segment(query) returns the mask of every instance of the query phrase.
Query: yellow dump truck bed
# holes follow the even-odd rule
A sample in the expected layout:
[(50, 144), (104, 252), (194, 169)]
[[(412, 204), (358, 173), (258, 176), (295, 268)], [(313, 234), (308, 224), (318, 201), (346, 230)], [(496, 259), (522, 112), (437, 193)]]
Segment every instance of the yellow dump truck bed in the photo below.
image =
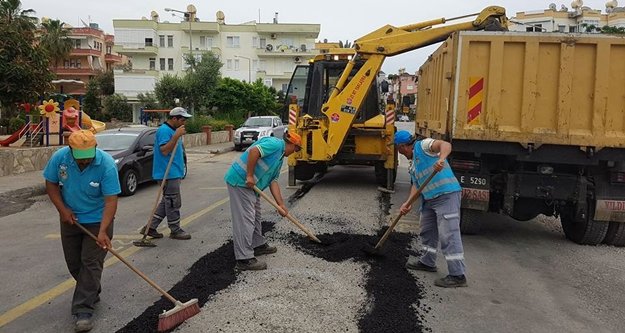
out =
[(438, 48), (420, 69), (418, 87), (416, 129), (421, 134), (452, 139), (517, 142), (523, 145), (532, 144), (536, 145), (549, 144), (603, 147), (625, 147), (625, 38), (598, 34), (526, 33), (509, 32), (462, 32), (453, 35)]

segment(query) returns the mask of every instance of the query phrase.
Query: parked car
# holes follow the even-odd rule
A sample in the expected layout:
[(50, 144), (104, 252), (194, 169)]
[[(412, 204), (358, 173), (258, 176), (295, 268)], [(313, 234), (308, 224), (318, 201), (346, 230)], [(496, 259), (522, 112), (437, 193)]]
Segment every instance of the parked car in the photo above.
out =
[(233, 139), (235, 150), (240, 151), (246, 146), (248, 146), (252, 144), (262, 137), (271, 136), (282, 138), (284, 134), (286, 127), (282, 122), (280, 118), (276, 116), (257, 116), (248, 118), (242, 126), (235, 131)]
[[(135, 125), (127, 127), (106, 130), (96, 134), (96, 138), (99, 148), (110, 154), (114, 158), (118, 171), (122, 193), (122, 195), (129, 196), (135, 193), (139, 184), (153, 180), (152, 176), (153, 154), (156, 128), (139, 125)], [(187, 170), (186, 165), (186, 153), (184, 153), (185, 167), (184, 173), (186, 177)]]
[(409, 117), (406, 115), (400, 115), (398, 120), (402, 122), (407, 122), (409, 121)]

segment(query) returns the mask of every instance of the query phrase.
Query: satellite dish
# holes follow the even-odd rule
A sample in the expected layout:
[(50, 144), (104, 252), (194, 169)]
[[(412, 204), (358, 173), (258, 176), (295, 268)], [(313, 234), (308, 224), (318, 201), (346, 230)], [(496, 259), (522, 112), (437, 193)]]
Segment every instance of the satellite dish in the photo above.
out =
[(191, 13), (192, 14), (196, 14), (197, 12), (197, 10), (195, 6), (191, 4), (187, 6), (187, 12)]
[(272, 51), (273, 49), (273, 45), (271, 44), (267, 44), (266, 46), (266, 50), (268, 51)]
[(296, 63), (300, 63), (301, 62), (301, 58), (298, 56), (297, 55), (294, 59), (294, 60)]
[(555, 3), (551, 3), (550, 5), (549, 3), (549, 9), (553, 11), (556, 11), (557, 9), (556, 5)]

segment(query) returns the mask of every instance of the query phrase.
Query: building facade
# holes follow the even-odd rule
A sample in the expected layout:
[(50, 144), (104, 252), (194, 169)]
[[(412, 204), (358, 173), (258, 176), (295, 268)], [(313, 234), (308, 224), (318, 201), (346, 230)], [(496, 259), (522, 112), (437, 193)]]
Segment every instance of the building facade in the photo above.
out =
[(548, 9), (542, 10), (522, 12), (518, 12), (512, 20), (511, 31), (544, 32), (583, 33), (599, 33), (601, 28), (606, 26), (616, 28), (625, 28), (625, 7), (618, 7), (618, 3), (616, 0), (608, 1), (605, 5), (605, 14), (599, 9), (593, 9), (584, 5), (583, 0), (576, 0), (571, 3), (572, 10), (563, 5), (558, 9), (554, 3), (550, 4)]
[(139, 107), (137, 99), (137, 94), (153, 92), (156, 81), (167, 74), (183, 76), (187, 66), (184, 60), (185, 56), (190, 54), (199, 59), (203, 53), (210, 51), (223, 63), (221, 75), (250, 83), (262, 78), (264, 84), (285, 92), (295, 66), (316, 55), (315, 41), (320, 31), (320, 24), (291, 24), (277, 23), (277, 16), (272, 23), (258, 23), (254, 21), (240, 24), (225, 24), (225, 14), (219, 11), (214, 22), (201, 21), (196, 18), (195, 8), (190, 4), (186, 12), (181, 12), (184, 16), (182, 21), (173, 23), (160, 20), (157, 13), (153, 11), (150, 19), (114, 19), (113, 23), (116, 37), (114, 51), (129, 57), (133, 68), (114, 71), (116, 93), (124, 94), (133, 105), (136, 121)]
[(73, 95), (84, 95), (86, 86), (89, 80), (101, 72), (106, 71), (111, 71), (115, 65), (123, 63), (123, 57), (113, 51), (114, 39), (113, 35), (106, 34), (98, 28), (98, 25), (93, 23), (88, 27), (73, 27), (69, 28), (69, 38), (71, 39), (73, 47), (68, 58), (59, 63), (57, 67), (53, 69), (57, 76), (57, 80), (53, 81), (56, 88), (56, 92)]

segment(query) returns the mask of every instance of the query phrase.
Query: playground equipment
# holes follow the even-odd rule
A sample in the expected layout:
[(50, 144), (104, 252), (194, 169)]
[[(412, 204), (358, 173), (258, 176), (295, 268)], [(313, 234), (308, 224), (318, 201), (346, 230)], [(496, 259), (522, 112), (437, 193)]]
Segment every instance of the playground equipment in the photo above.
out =
[(71, 132), (82, 129), (88, 129), (95, 133), (102, 131), (106, 128), (105, 123), (92, 119), (85, 113), (80, 111), (81, 104), (78, 100), (71, 98), (62, 103), (62, 110), (59, 106), (59, 103), (51, 99), (42, 101), (38, 107), (41, 117), (41, 121), (36, 120), (30, 112), (31, 106), (28, 102), (21, 105), (26, 113), (27, 123), (4, 140), (0, 141), (0, 146), (7, 146), (17, 143), (21, 138), (23, 143), (29, 140), (32, 147), (35, 143), (45, 144), (46, 146), (63, 144), (65, 136), (68, 136)]

